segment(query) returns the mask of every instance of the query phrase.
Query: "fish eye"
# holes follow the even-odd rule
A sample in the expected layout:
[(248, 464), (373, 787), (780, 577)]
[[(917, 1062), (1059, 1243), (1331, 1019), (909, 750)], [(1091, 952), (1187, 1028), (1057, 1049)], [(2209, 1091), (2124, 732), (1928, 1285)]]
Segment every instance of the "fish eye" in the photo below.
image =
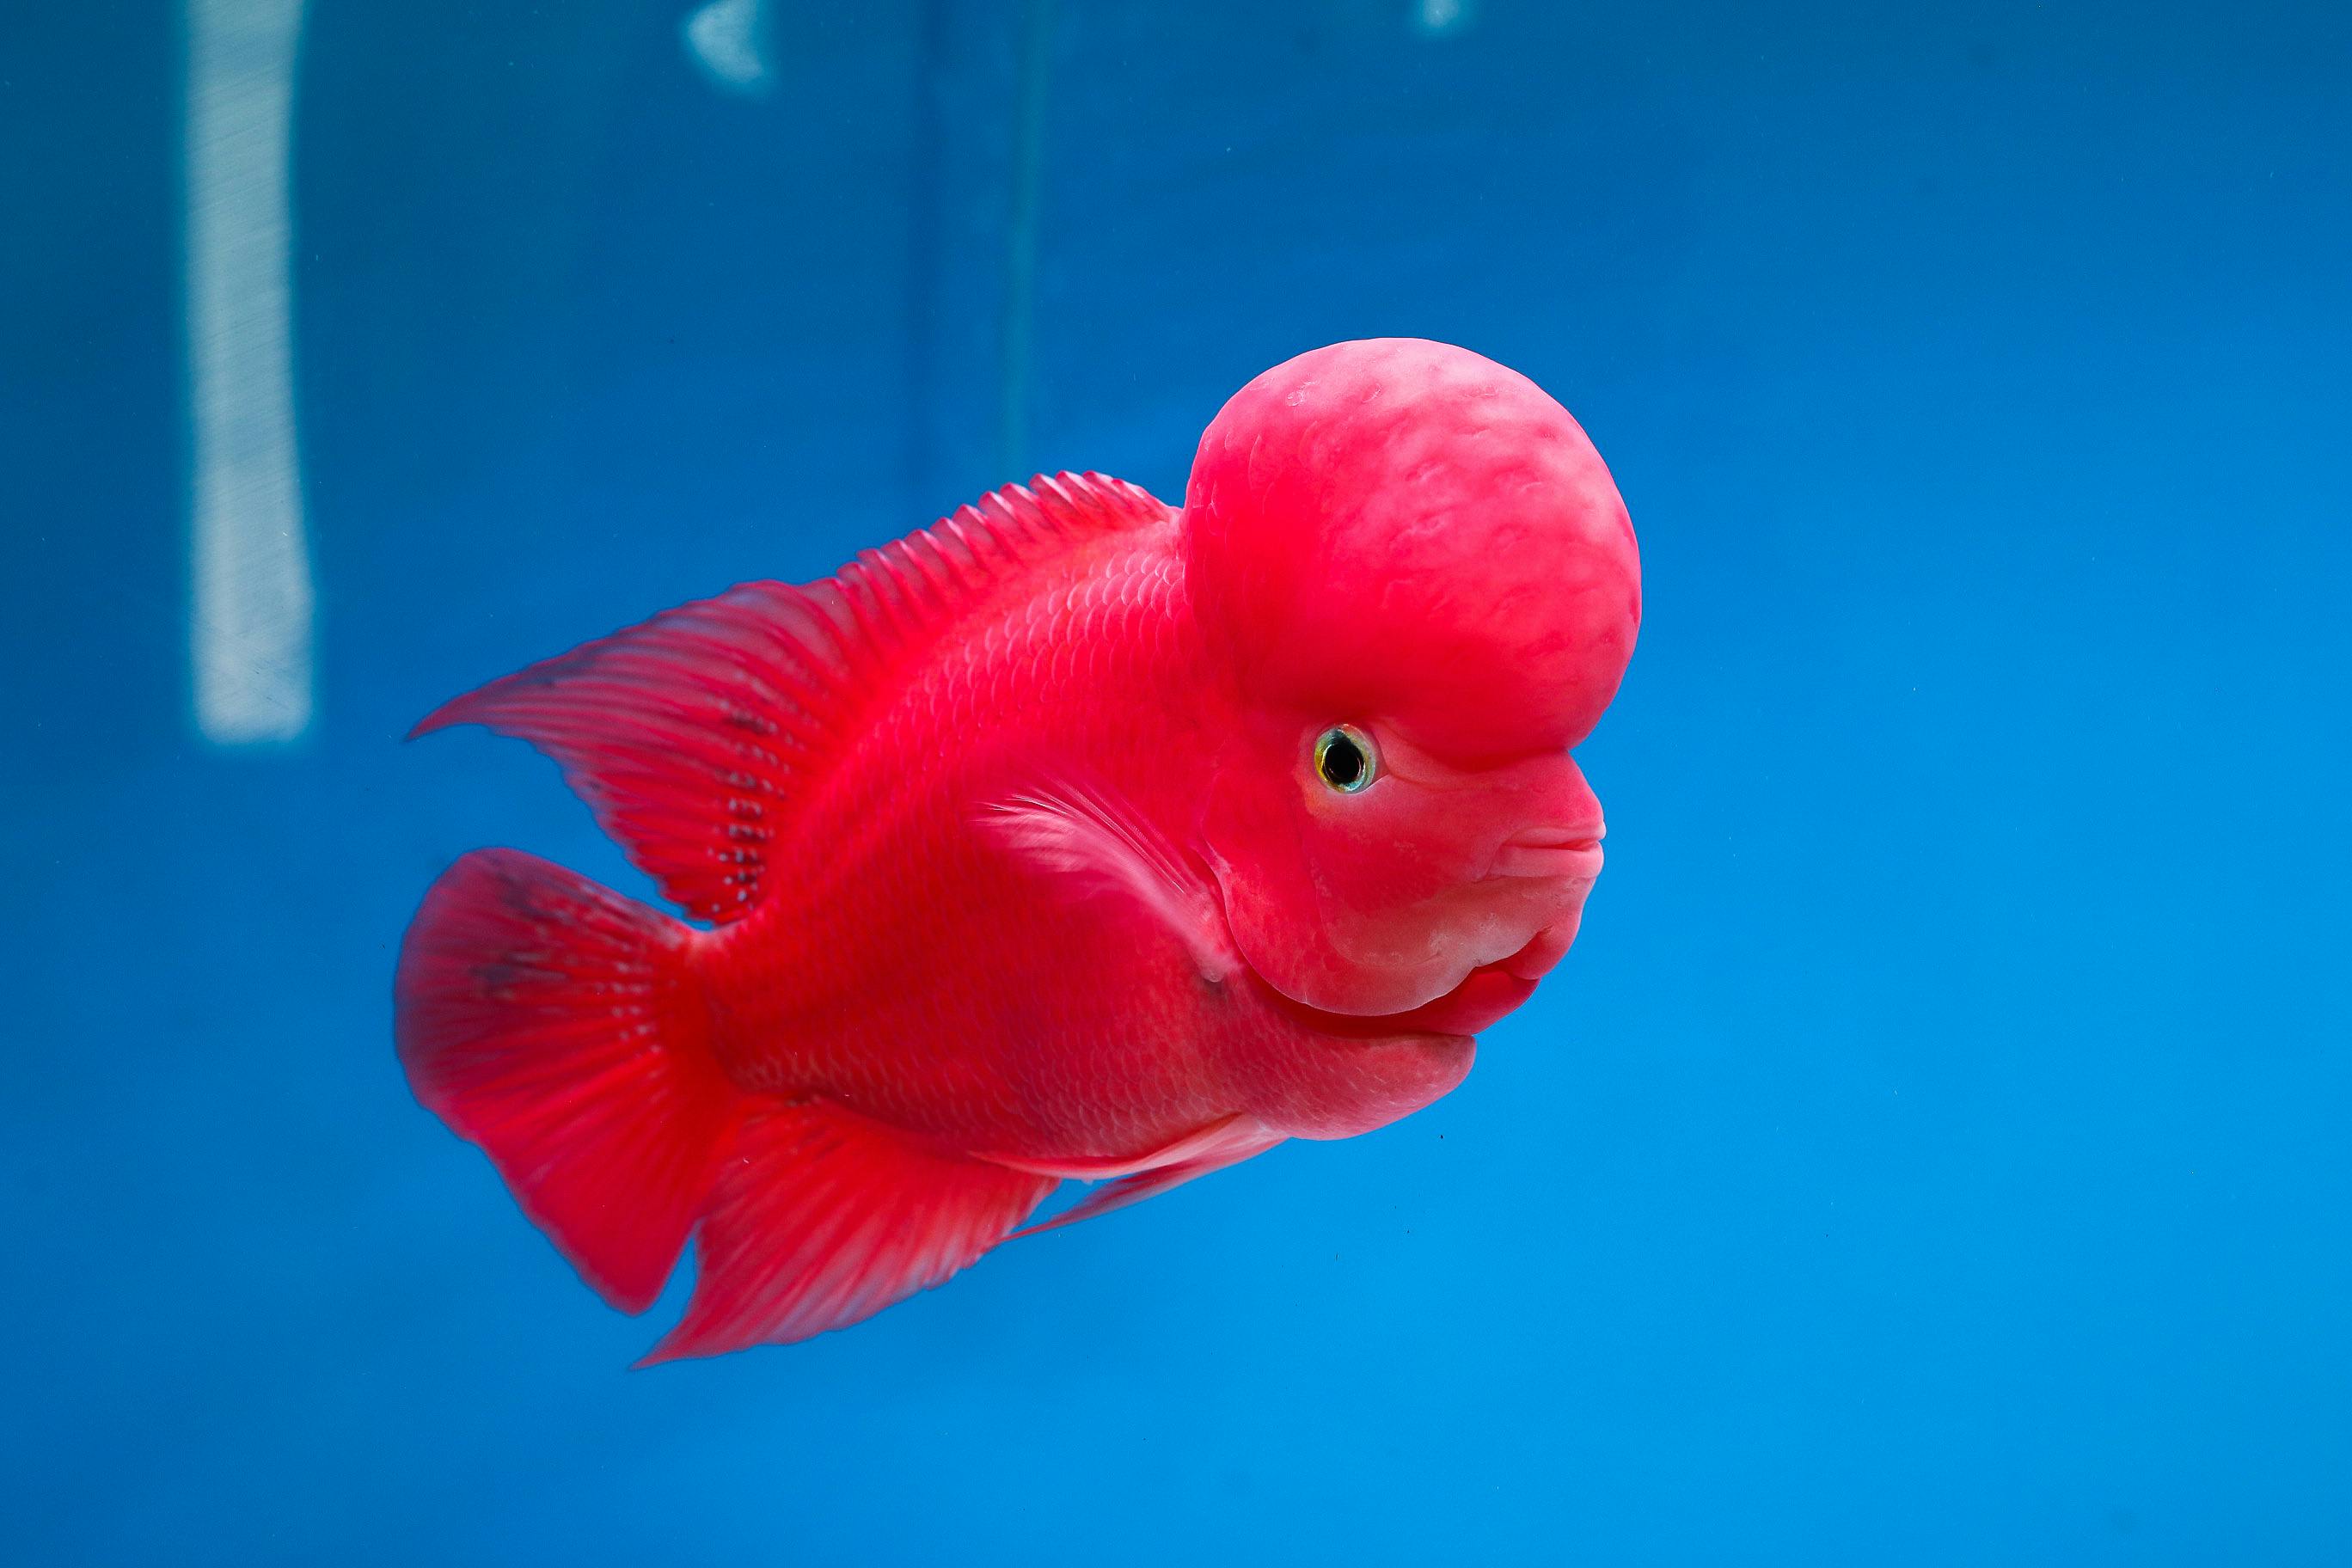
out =
[(1378, 773), (1377, 752), (1370, 735), (1351, 725), (1340, 724), (1325, 731), (1318, 739), (1313, 752), (1316, 773), (1328, 786), (1341, 793), (1356, 794), (1370, 786)]

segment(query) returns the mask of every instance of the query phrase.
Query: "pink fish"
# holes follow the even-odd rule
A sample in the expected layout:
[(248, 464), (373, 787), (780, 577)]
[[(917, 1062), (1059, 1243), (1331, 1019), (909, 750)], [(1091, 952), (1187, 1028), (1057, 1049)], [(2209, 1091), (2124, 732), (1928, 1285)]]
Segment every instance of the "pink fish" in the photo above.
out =
[(1525, 377), (1458, 347), (1384, 339), (1318, 349), (1259, 375), (1203, 433), (1181, 510), (1091, 472), (1007, 488), (811, 585), (752, 582), (551, 658), (448, 703), (417, 730), (478, 722), (543, 751), (690, 924), (510, 848), (467, 854), (430, 889), (404, 943), (397, 980), (398, 1050), (418, 1100), (490, 1156), (527, 1215), (609, 1303), (643, 1311), (695, 1237), (699, 1268), (690, 1304), (649, 1362), (793, 1341), (857, 1321), (953, 1274), (1009, 1237), (1065, 1179), (1106, 1183), (1049, 1226), (1106, 1213), (1296, 1138), (1340, 1139), (1385, 1125), (1446, 1094), (1470, 1068), (1475, 1034), (1521, 1004), (1569, 946), (1601, 861), (1601, 810), (1571, 756), (1618, 689), (1639, 624), (1637, 545), (1612, 477), (1569, 413)]

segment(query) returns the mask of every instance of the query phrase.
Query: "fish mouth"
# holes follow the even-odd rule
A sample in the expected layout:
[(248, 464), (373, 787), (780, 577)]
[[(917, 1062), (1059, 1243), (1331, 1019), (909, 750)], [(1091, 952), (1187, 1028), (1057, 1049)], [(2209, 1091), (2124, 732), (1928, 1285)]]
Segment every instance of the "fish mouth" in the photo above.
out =
[(1382, 1015), (1353, 1015), (1330, 1012), (1297, 1000), (1258, 977), (1281, 1011), (1318, 1032), (1347, 1038), (1375, 1038), (1411, 1036), (1465, 1037), (1475, 1035), (1521, 1005), (1535, 990), (1538, 983), (1564, 955), (1573, 939), (1579, 922), (1574, 917), (1539, 931), (1513, 955), (1474, 968), (1451, 990), (1410, 1010)]
[(1597, 879), (1604, 861), (1601, 842), (1606, 829), (1596, 826), (1590, 828), (1534, 827), (1519, 832), (1498, 847), (1488, 875), (1498, 877), (1580, 881), (1589, 884)]

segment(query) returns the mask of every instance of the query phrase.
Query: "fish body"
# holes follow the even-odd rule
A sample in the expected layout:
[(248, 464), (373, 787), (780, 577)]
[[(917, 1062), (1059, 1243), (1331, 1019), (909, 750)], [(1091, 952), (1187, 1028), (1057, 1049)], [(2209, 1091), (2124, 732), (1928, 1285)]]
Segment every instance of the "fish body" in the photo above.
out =
[(1444, 344), (1393, 339), (1318, 350), (1252, 382), (1209, 426), (1181, 510), (1115, 479), (1068, 474), (1002, 491), (814, 584), (749, 584), (524, 670), (451, 703), (419, 728), (478, 721), (548, 751), (635, 858), (703, 926), (687, 925), (515, 851), (476, 851), (436, 884), (404, 943), (397, 1000), (401, 1053), (420, 1099), (498, 1162), (522, 1205), (608, 1300), (646, 1306), (694, 1234), (701, 1262), (694, 1300), (654, 1360), (789, 1341), (855, 1321), (961, 1268), (1013, 1231), (1061, 1179), (1107, 1181), (1057, 1225), (1145, 1197), (1292, 1138), (1343, 1138), (1386, 1124), (1446, 1093), (1471, 1067), (1475, 1032), (1519, 1004), (1568, 946), (1599, 865), (1600, 808), (1568, 752), (1613, 695), (1638, 625), (1638, 566), (1621, 500), (1575, 422), (1523, 377)]
[[(795, 892), (714, 933), (704, 964), (714, 1008), (726, 1014), (727, 1066), (736, 1079), (771, 1091), (820, 1093), (946, 1144), (1043, 1163), (1139, 1160), (1217, 1119), (1244, 1111), (1293, 1135), (1345, 1136), (1384, 1123), (1449, 1089), (1469, 1064), (1466, 1037), (1418, 1033), (1337, 1051), (1242, 969), (1213, 977), (1142, 900), (1114, 896), (1064, 897), (989, 829), (1027, 789), (1076, 791), (1083, 779), (1171, 845), (1192, 837), (1214, 751), (1202, 742), (1231, 724), (1225, 695), (1203, 679), (1205, 652), (1183, 596), (1173, 513), (1149, 502), (1135, 528), (1076, 544), (953, 629), (856, 741), (809, 811), (782, 878)], [(1040, 488), (1046, 496), (1085, 490), (1092, 481), (1074, 476)]]

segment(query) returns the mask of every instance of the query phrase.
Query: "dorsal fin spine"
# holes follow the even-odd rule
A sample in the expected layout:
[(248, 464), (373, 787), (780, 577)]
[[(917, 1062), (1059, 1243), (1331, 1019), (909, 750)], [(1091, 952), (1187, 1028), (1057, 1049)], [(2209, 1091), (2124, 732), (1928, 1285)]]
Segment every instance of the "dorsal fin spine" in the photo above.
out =
[(871, 616), (878, 648), (894, 655), (901, 652), (915, 634), (906, 612), (907, 593), (880, 551), (870, 549), (862, 552), (855, 564), (866, 607)]
[(898, 557), (887, 547), (861, 552), (860, 561), (884, 615), (888, 618), (894, 647), (904, 647), (927, 622), (935, 621), (936, 617), (924, 616), (916, 583), (908, 581), (908, 574), (898, 567)]
[(966, 575), (960, 568), (956, 556), (962, 549), (961, 542), (946, 531), (945, 523), (910, 537), (905, 542), (909, 560), (918, 563), (931, 598), (942, 606), (954, 603), (957, 594), (966, 586)]
[(918, 603), (920, 613), (934, 619), (948, 614), (952, 601), (948, 596), (955, 580), (949, 574), (938, 547), (925, 533), (918, 533), (895, 544), (889, 555), (902, 575), (908, 579), (910, 597)]
[(960, 510), (943, 521), (939, 529), (929, 531), (957, 583), (968, 590), (975, 590), (984, 570), (981, 547)]

